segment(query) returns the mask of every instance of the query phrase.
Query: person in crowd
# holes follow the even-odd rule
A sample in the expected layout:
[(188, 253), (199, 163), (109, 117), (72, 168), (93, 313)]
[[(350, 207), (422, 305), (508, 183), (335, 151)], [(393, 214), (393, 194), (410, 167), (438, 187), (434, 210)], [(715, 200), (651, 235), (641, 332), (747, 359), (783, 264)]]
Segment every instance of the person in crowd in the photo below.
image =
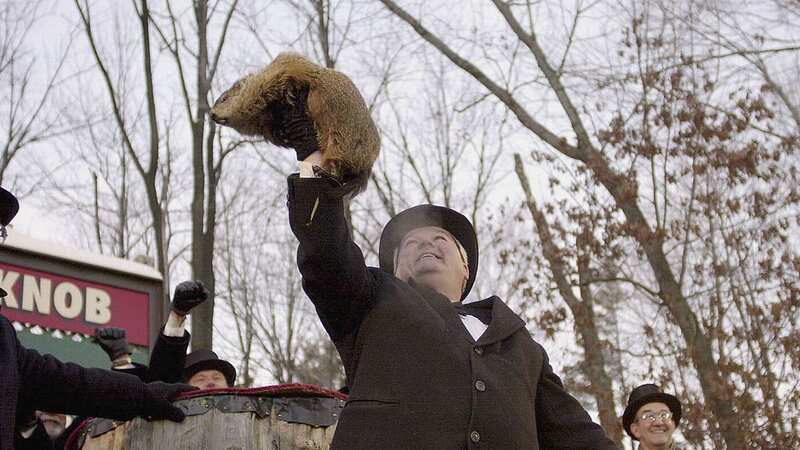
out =
[(34, 411), (35, 426), (27, 428), (24, 432), (16, 433), (15, 437), (14, 446), (14, 450), (38, 450), (63, 449), (67, 435), (66, 431), (73, 422), (73, 416), (60, 413), (52, 413), (40, 411)]
[[(42, 355), (21, 345), (11, 322), (3, 316), (0, 305), (0, 449), (12, 449), (16, 438), (30, 432), (30, 428), (38, 425), (34, 412), (38, 410), (127, 420), (135, 416), (176, 421), (182, 421), (186, 415), (169, 401), (181, 393), (196, 388), (182, 384), (170, 384), (161, 382), (145, 383), (133, 376), (100, 369), (89, 369), (70, 363), (65, 363), (50, 355)], [(6, 234), (5, 229), (19, 210), (19, 203), (14, 195), (0, 187), (0, 234), (4, 238)], [(0, 304), (7, 293), (0, 288)]]
[(639, 450), (674, 450), (673, 434), (680, 422), (682, 410), (680, 403), (675, 396), (662, 392), (656, 384), (642, 384), (631, 391), (623, 416), (623, 426), (627, 434), (635, 441), (640, 441)]
[(473, 225), (460, 213), (441, 206), (421, 205), (405, 210), (390, 220), (383, 230), (379, 246), (380, 268), (367, 267), (362, 253), (352, 239), (344, 211), (348, 188), (329, 177), (315, 177), (321, 156), (316, 152), (304, 158), (299, 153), (300, 173), (288, 177), (288, 203), (290, 227), (299, 241), (297, 260), (304, 289), (344, 363), (350, 396), (337, 425), (331, 449), (485, 448), (510, 450), (544, 448), (579, 449), (610, 449), (617, 448), (575, 399), (567, 393), (551, 366), (546, 352), (525, 328), (525, 322), (495, 295), (482, 300), (468, 297), (477, 275), (478, 243)]
[(236, 378), (236, 371), (233, 365), (227, 361), (219, 358), (215, 352), (208, 350), (197, 350), (186, 356), (185, 366), (182, 373), (182, 382), (203, 389), (216, 389), (234, 387)]
[(73, 417), (62, 413), (54, 413), (39, 411), (34, 411), (37, 418), (42, 424), (46, 434), (52, 441), (63, 435), (64, 431), (68, 428), (72, 421)]
[(187, 355), (186, 353), (191, 339), (190, 334), (185, 328), (186, 317), (193, 308), (205, 301), (208, 297), (208, 292), (200, 281), (184, 281), (177, 286), (173, 295), (169, 316), (154, 346), (148, 367), (131, 360), (131, 351), (126, 339), (125, 330), (111, 327), (99, 328), (95, 329), (95, 340), (111, 359), (113, 370), (129, 373), (148, 381), (182, 382), (204, 389), (231, 387), (235, 384), (236, 372), (232, 364), (219, 358), (213, 351), (201, 349)]

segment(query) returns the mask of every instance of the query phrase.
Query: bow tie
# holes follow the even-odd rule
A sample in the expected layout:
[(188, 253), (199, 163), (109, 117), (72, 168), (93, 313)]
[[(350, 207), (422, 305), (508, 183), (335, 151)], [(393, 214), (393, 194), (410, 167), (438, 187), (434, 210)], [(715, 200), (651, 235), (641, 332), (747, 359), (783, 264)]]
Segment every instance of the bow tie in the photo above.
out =
[(454, 303), (453, 305), (459, 315), (470, 315), (475, 317), (487, 326), (491, 322), (492, 316), (493, 299), (489, 298), (475, 302), (467, 303)]

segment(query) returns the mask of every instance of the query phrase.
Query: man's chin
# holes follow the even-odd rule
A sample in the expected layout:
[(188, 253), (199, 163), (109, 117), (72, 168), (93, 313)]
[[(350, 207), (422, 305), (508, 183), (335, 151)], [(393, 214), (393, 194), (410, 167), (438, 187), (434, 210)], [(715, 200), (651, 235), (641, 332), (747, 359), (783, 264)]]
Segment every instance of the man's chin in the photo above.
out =
[(670, 442), (670, 435), (661, 434), (657, 434), (655, 435), (651, 435), (649, 440), (652, 444), (659, 445), (664, 445)]
[(51, 439), (55, 439), (59, 437), (65, 431), (64, 427), (60, 424), (48, 425), (46, 422), (44, 425), (46, 432)]
[(431, 271), (421, 272), (416, 273), (410, 277), (416, 284), (430, 288), (434, 289), (441, 284), (441, 280), (438, 276), (437, 272)]

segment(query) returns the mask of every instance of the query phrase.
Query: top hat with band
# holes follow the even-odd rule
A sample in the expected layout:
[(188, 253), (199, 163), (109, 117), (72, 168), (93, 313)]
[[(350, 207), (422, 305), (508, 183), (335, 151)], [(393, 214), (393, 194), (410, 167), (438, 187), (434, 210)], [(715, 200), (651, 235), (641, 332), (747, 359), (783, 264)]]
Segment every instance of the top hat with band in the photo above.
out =
[(678, 426), (682, 413), (682, 409), (678, 400), (675, 396), (662, 392), (658, 386), (654, 384), (644, 384), (634, 388), (629, 397), (628, 402), (623, 415), (623, 425), (626, 432), (632, 439), (638, 440), (632, 433), (630, 427), (635, 420), (635, 415), (641, 407), (649, 403), (658, 402), (666, 404), (672, 414), (672, 418), (676, 426)]
[(465, 298), (473, 286), (477, 272), (478, 262), (478, 244), (475, 231), (471, 223), (466, 217), (454, 210), (440, 206), (428, 204), (414, 206), (394, 216), (385, 227), (382, 233), (379, 246), (379, 258), (380, 268), (385, 271), (394, 274), (394, 253), (407, 233), (415, 229), (428, 226), (435, 226), (446, 230), (456, 238), (466, 252), (469, 276), (461, 298)]

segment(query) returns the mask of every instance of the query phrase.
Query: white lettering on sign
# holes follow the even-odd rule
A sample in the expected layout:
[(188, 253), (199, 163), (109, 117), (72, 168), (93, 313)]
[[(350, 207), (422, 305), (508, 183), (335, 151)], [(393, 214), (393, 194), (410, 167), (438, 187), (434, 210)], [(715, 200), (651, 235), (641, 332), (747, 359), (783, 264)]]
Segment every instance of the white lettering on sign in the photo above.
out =
[(36, 311), (42, 314), (50, 314), (51, 280), (44, 278), (41, 279), (41, 283), (37, 284), (36, 277), (29, 275), (24, 275), (23, 279), (22, 302), (22, 310), (33, 312), (35, 307)]
[(17, 272), (0, 270), (0, 287), (7, 292), (7, 296), (2, 299), (4, 305), (10, 308), (47, 315), (51, 314), (53, 308), (56, 314), (66, 319), (75, 319), (83, 314), (84, 321), (100, 325), (109, 323), (111, 319), (111, 296), (105, 290), (94, 287), (86, 287), (84, 292), (76, 285), (68, 281), (62, 281), (53, 288), (53, 282), (49, 278), (23, 274), (21, 293), (22, 304), (21, 309), (14, 290), (21, 275)]
[(83, 307), (83, 297), (78, 287), (72, 283), (68, 282), (61, 282), (56, 288), (54, 292), (53, 299), (54, 307), (61, 316), (68, 319), (72, 319), (79, 316)]
[(111, 316), (110, 306), (111, 304), (111, 299), (108, 293), (100, 289), (90, 287), (86, 287), (86, 308), (85, 317), (86, 321), (98, 324), (109, 323)]
[(7, 294), (7, 296), (3, 298), (3, 303), (9, 307), (18, 309), (19, 307), (16, 297), (13, 291), (14, 286), (19, 277), (19, 273), (11, 271), (5, 272), (5, 273), (0, 269), (0, 286)]

